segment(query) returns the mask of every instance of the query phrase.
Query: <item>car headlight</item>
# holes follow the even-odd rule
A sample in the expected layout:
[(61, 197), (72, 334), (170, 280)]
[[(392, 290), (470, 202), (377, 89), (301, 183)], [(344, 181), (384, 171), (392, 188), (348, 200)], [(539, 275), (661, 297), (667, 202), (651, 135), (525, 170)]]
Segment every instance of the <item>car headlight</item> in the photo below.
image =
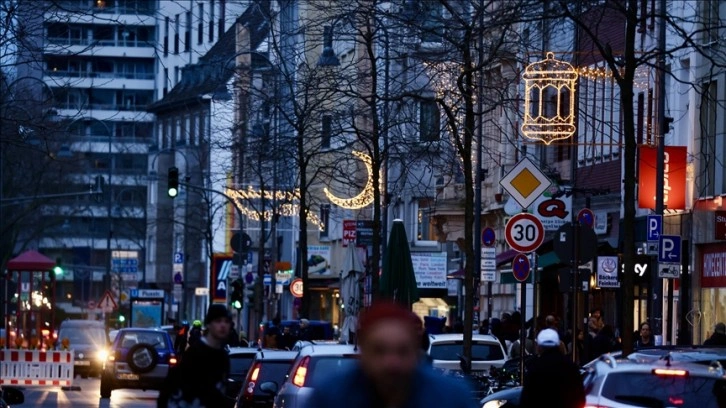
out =
[(107, 350), (101, 350), (99, 351), (98, 352), (96, 358), (101, 361), (106, 361), (108, 358), (109, 354)]
[(487, 402), (481, 407), (484, 408), (499, 408), (505, 405), (508, 402), (505, 400), (492, 400)]

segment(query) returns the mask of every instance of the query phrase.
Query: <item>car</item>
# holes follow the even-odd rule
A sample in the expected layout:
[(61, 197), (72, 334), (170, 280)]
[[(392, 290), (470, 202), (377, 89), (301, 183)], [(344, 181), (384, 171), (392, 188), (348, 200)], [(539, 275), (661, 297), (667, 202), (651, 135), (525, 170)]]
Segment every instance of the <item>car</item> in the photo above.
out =
[(618, 360), (604, 355), (597, 363), (590, 367), (584, 379), (587, 407), (633, 408), (640, 407), (667, 407), (676, 406), (680, 408), (717, 408), (726, 406), (726, 372), (717, 360), (708, 365), (686, 362), (673, 361), (669, 358), (648, 361), (626, 359)]
[[(432, 362), (433, 367), (439, 369), (455, 371), (461, 371), (461, 356), (463, 353), (463, 334), (448, 334), (430, 335), (430, 344), (427, 352)], [(500, 342), (494, 336), (476, 334), (472, 336), (472, 372), (477, 373), (483, 373), (488, 371), (492, 367), (501, 368), (506, 362), (506, 354), (504, 349)]]
[(109, 343), (104, 323), (99, 321), (87, 320), (64, 320), (59, 327), (58, 340), (61, 345), (68, 344), (69, 349), (73, 351), (74, 357), (74, 376), (79, 375), (83, 378), (100, 375), (105, 361), (108, 355), (108, 349)]
[[(640, 362), (652, 362), (667, 358), (671, 361), (685, 362), (703, 365), (708, 365), (717, 360), (722, 366), (726, 366), (726, 348), (718, 347), (690, 346), (659, 346), (657, 347), (642, 349), (636, 351), (628, 356), (628, 360)], [(521, 387), (516, 387), (494, 393), (481, 400), (482, 408), (518, 408), (521, 392)], [(621, 351), (606, 354), (584, 365), (582, 371), (584, 376), (593, 367), (604, 358), (619, 360), (621, 357)]]
[(162, 388), (170, 368), (175, 367), (178, 361), (174, 353), (172, 340), (166, 331), (156, 329), (134, 328), (119, 329), (102, 372), (100, 388), (101, 398), (110, 398), (112, 391), (116, 389), (125, 389), (158, 390)]
[[(331, 322), (320, 320), (309, 320), (307, 340), (334, 340), (335, 336), (335, 330)], [(290, 328), (290, 332), (295, 339), (299, 338), (300, 334), (300, 320), (284, 320), (280, 322), (280, 329), (281, 333), (285, 328)], [(272, 322), (269, 321), (261, 326), (260, 338), (264, 341), (265, 337), (265, 333), (272, 326)]]
[(242, 389), (242, 385), (245, 379), (258, 351), (258, 348), (248, 347), (229, 347), (230, 367), (230, 372), (226, 389), (227, 396), (232, 399), (236, 399)]
[(235, 408), (255, 408), (272, 407), (276, 393), (286, 378), (294, 361), (298, 354), (297, 352), (274, 350), (259, 350), (256, 355), (244, 382), (245, 385), (237, 397)]
[(13, 405), (17, 405), (24, 404), (25, 400), (23, 392), (19, 389), (14, 387), (4, 386), (0, 388), (0, 408), (8, 408)]
[(286, 380), (277, 393), (274, 404), (274, 408), (297, 408), (306, 407), (314, 389), (321, 386), (330, 376), (352, 368), (358, 361), (358, 347), (353, 345), (327, 344), (309, 344), (300, 349)]

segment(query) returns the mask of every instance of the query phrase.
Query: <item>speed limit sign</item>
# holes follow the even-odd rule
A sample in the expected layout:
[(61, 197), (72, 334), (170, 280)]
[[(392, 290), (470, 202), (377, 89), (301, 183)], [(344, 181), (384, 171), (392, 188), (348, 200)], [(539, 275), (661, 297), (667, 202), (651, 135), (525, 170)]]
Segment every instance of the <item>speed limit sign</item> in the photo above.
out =
[(505, 231), (505, 239), (511, 248), (519, 252), (526, 253), (535, 251), (542, 243), (544, 239), (544, 228), (540, 220), (534, 215), (527, 213), (520, 213), (511, 217), (506, 226)]

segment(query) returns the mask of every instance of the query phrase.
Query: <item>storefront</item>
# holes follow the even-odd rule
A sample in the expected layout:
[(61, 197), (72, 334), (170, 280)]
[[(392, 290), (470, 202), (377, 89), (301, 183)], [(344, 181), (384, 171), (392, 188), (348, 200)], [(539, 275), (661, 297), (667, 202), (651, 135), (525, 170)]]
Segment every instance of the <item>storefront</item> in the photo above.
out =
[(700, 327), (700, 335), (701, 343), (712, 334), (714, 325), (719, 322), (726, 322), (726, 242), (699, 245), (698, 248), (699, 255), (698, 260), (698, 267), (700, 270), (701, 296), (701, 304), (700, 309), (692, 313), (695, 317), (700, 317), (701, 322)]

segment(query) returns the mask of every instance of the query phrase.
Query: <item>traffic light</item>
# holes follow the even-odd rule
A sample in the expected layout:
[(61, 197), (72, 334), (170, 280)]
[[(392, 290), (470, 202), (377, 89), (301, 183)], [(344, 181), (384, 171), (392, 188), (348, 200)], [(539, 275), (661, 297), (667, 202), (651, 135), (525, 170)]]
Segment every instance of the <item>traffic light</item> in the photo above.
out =
[(230, 296), (230, 299), (232, 307), (238, 310), (241, 309), (244, 301), (244, 282), (240, 279), (235, 279), (230, 285), (233, 289)]
[(179, 171), (177, 167), (170, 167), (168, 171), (168, 197), (174, 198), (178, 195), (179, 189)]
[(64, 271), (62, 267), (62, 262), (61, 258), (56, 258), (56, 264), (53, 268), (53, 271), (55, 276), (59, 276), (63, 275)]
[(119, 323), (124, 323), (126, 319), (124, 315), (123, 314), (119, 314), (118, 319), (117, 319)]

